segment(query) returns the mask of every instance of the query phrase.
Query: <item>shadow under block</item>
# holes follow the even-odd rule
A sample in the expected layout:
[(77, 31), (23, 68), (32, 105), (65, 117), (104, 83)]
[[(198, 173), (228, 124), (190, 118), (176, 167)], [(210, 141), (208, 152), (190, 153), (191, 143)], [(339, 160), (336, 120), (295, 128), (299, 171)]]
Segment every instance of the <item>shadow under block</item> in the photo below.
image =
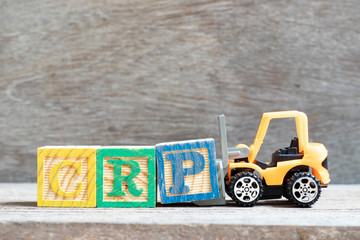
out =
[(219, 198), (219, 187), (217, 178), (217, 174), (215, 154), (215, 146), (214, 139), (200, 139), (187, 141), (163, 143), (156, 145), (156, 153), (158, 172), (158, 177), (161, 202), (164, 203), (171, 203), (197, 201), (211, 199), (215, 199)]
[(38, 164), (37, 178), (38, 184), (38, 206), (57, 207), (96, 207), (96, 147), (80, 146), (76, 147), (70, 146), (66, 147), (56, 146), (38, 148), (37, 158)]
[(97, 156), (97, 207), (155, 207), (156, 203), (156, 182), (155, 151), (155, 147), (116, 147), (104, 148), (98, 149)]

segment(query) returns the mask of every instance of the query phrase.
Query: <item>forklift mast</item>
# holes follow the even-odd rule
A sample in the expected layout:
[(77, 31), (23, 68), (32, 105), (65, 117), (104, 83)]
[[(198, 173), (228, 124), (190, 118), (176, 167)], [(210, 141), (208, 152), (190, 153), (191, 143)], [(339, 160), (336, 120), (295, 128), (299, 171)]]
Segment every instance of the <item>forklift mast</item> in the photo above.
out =
[(228, 148), (227, 137), (226, 127), (226, 123), (224, 114), (218, 116), (221, 145), (221, 151), (222, 155), (221, 157), (224, 173), (225, 175), (228, 171), (229, 160), (231, 160), (248, 157), (250, 153), (250, 150), (246, 145), (242, 144), (239, 146), (235, 148)]

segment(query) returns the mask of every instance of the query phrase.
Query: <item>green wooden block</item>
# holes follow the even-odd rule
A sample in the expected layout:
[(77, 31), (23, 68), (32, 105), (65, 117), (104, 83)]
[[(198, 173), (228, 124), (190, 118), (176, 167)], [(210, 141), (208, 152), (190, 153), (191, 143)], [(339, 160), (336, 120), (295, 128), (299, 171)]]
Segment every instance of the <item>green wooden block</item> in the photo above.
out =
[(139, 147), (131, 146), (119, 147), (102, 147), (97, 150), (97, 207), (155, 207), (156, 203), (156, 178), (155, 155), (155, 147)]

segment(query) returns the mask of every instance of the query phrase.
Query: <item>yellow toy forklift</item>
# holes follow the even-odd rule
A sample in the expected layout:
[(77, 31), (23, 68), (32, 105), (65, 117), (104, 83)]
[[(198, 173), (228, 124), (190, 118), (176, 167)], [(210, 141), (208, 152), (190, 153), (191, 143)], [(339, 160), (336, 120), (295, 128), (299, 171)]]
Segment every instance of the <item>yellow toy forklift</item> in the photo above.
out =
[[(310, 207), (319, 199), (322, 187), (326, 187), (330, 181), (327, 163), (328, 152), (324, 145), (320, 143), (310, 143), (308, 140), (308, 121), (307, 117), (303, 112), (295, 111), (283, 111), (279, 112), (270, 112), (264, 113), (254, 142), (250, 147), (243, 144), (239, 144), (234, 148), (227, 148), (226, 129), (224, 114), (219, 116), (219, 123), (221, 139), (223, 165), (227, 173), (224, 180), (225, 184), (225, 191), (239, 206), (248, 207), (255, 205), (259, 199), (275, 199), (285, 197), (300, 207)], [(275, 151), (272, 155), (271, 162), (264, 162), (255, 160), (262, 144), (271, 119), (294, 118), (296, 123), (297, 133), (298, 136), (291, 140), (290, 146)]]

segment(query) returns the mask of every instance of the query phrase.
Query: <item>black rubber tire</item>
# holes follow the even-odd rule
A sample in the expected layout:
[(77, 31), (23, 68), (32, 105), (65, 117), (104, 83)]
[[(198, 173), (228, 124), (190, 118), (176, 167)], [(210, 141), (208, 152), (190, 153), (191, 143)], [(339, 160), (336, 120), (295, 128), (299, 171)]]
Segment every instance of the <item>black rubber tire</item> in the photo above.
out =
[[(228, 196), (232, 198), (232, 192), (230, 190), (230, 183), (229, 185), (227, 184), (228, 178), (228, 174), (227, 172), (224, 179), (225, 187), (225, 191)], [(233, 176), (240, 171), (238, 170), (240, 169), (232, 169), (231, 172), (231, 176)]]
[(288, 181), (284, 183), (283, 184), (283, 195), (289, 202), (290, 200), (290, 198), (288, 194), (287, 187)]
[(225, 191), (228, 196), (232, 198), (232, 193), (231, 193), (229, 185), (227, 183), (228, 179), (228, 175), (227, 173), (224, 179), (225, 187)]
[[(245, 171), (237, 173), (235, 176), (232, 177), (229, 187), (229, 191), (231, 191), (232, 198), (235, 202), (238, 205), (242, 207), (251, 207), (255, 205), (262, 196), (263, 194), (263, 186), (262, 182), (256, 175), (251, 172)], [(242, 187), (243, 182), (248, 182), (246, 181), (250, 181), (249, 184), (250, 192), (246, 192), (246, 190), (242, 191), (244, 192), (236, 193), (234, 192), (235, 187), (239, 188), (238, 184), (242, 185), (239, 187)], [(254, 194), (255, 192), (255, 195), (250, 197), (247, 195), (253, 195), (251, 191), (251, 189), (255, 189)], [(244, 198), (249, 198), (251, 199), (245, 201)], [(245, 188), (247, 187), (246, 185)]]
[[(286, 193), (290, 201), (294, 202), (297, 206), (302, 207), (310, 207), (316, 202), (317, 202), (321, 194), (321, 185), (319, 180), (315, 176), (308, 172), (295, 172), (292, 176), (288, 182), (286, 188)], [(308, 199), (301, 200), (301, 198), (304, 193), (304, 197), (307, 197), (307, 193), (309, 195)], [(304, 189), (301, 185), (301, 183), (306, 184), (306, 186)], [(313, 196), (310, 195), (313, 191)], [(293, 192), (295, 188), (295, 193)]]
[(287, 192), (286, 186), (283, 190), (284, 195), (283, 193), (283, 195), (286, 199), (290, 201), (290, 198)]

